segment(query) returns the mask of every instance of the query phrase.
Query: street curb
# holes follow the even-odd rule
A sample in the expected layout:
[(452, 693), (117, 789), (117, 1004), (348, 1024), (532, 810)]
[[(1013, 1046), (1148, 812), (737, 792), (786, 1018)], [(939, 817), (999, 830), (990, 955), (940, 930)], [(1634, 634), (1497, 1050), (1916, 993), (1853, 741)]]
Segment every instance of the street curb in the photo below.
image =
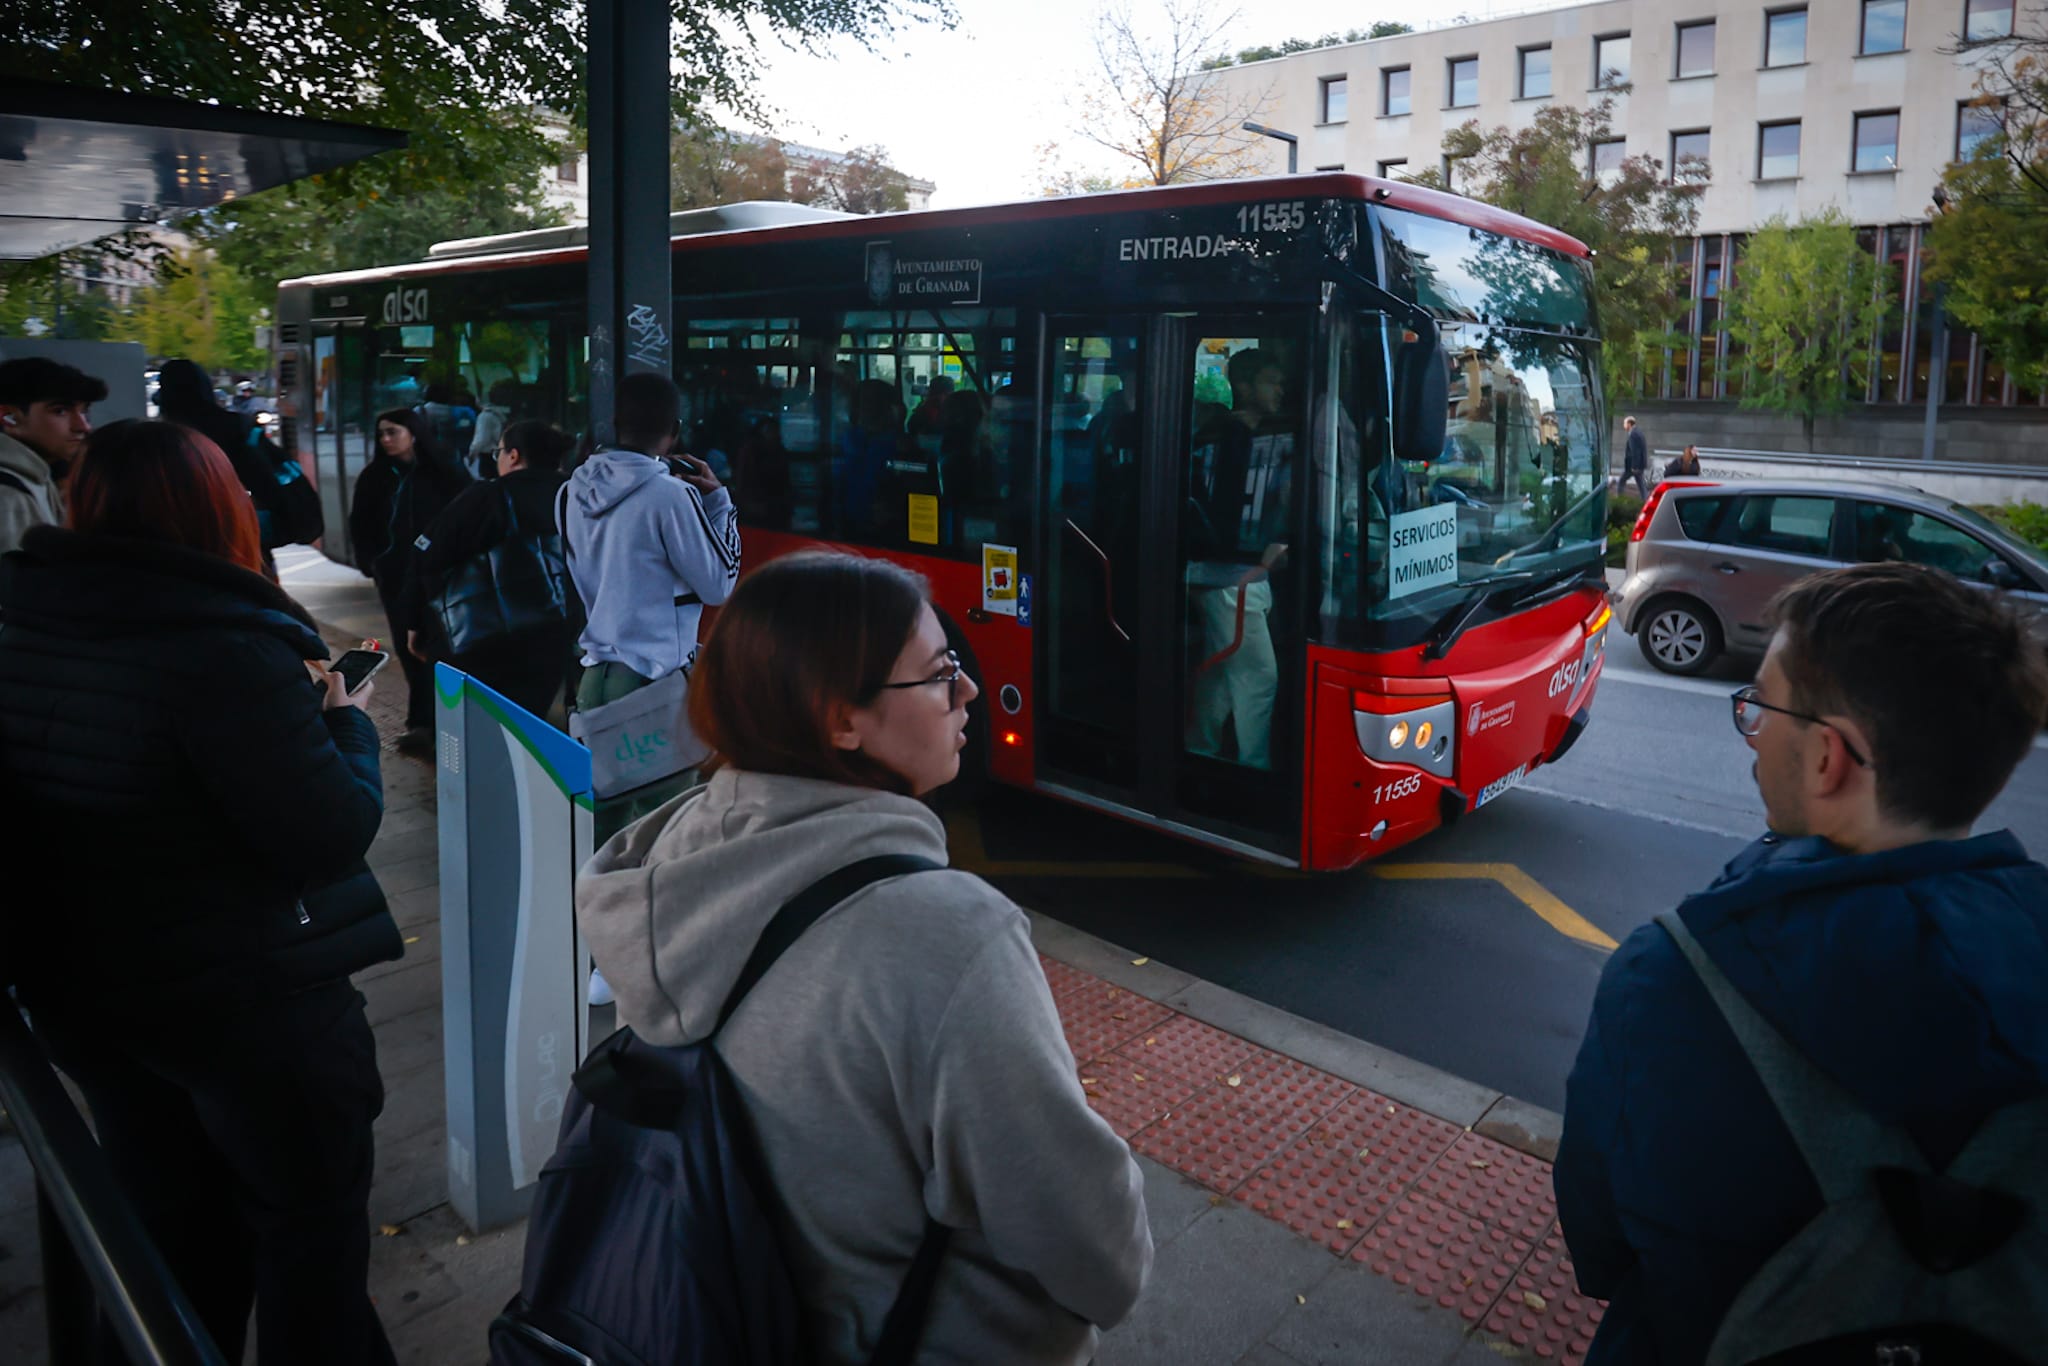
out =
[(1447, 1121), (1547, 1162), (1554, 1162), (1563, 1123), (1561, 1115), (1298, 1016), (1130, 951), (1026, 907), (1035, 946), (1045, 955), (1222, 1030), (1379, 1093), (1396, 1102)]

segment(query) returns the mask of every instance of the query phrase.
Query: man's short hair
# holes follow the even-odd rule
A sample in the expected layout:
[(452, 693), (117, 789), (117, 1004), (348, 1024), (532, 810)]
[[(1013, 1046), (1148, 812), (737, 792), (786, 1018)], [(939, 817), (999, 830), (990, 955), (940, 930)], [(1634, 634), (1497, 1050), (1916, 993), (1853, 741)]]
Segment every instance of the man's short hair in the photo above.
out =
[(1623, 423), (1624, 427), (1632, 427), (1636, 425), (1637, 419), (1632, 415), (1628, 415), (1623, 418)]
[(1768, 619), (1786, 634), (1780, 659), (1792, 689), (1792, 707), (1820, 716), (1845, 715), (1858, 721), (1869, 740), (1879, 806), (1891, 818), (1945, 830), (1967, 827), (1990, 805), (2028, 751), (2048, 715), (2048, 652), (2030, 635), (2020, 612), (1998, 594), (1970, 588), (1943, 571), (1909, 562), (1859, 564), (1815, 574), (1782, 590), (1769, 605)]
[(0, 363), (0, 403), (25, 409), (35, 403), (96, 403), (107, 399), (108, 388), (105, 382), (74, 367), (43, 357), (22, 357)]
[(1267, 368), (1278, 368), (1280, 362), (1270, 358), (1261, 348), (1253, 347), (1232, 354), (1226, 363), (1226, 373), (1228, 382), (1234, 390), (1247, 387), (1256, 382), (1260, 373)]
[(680, 399), (675, 384), (666, 376), (649, 372), (640, 372), (622, 378), (615, 389), (614, 424), (616, 438), (621, 445), (633, 449), (650, 447), (675, 433), (680, 415)]

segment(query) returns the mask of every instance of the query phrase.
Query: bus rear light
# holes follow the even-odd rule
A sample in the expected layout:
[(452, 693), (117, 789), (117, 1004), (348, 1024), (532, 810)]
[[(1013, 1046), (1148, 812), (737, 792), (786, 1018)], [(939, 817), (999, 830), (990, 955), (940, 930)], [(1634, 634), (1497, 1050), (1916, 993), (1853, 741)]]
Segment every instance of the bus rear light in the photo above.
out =
[(1021, 737), (1019, 733), (1014, 731), (1005, 731), (1002, 736), (1002, 741), (1005, 746), (1015, 747), (1021, 744)]
[(1393, 697), (1368, 692), (1354, 691), (1354, 730), (1363, 754), (1370, 759), (1387, 764), (1410, 765), (1448, 781), (1453, 775), (1455, 760), (1455, 704), (1450, 698), (1432, 699)]

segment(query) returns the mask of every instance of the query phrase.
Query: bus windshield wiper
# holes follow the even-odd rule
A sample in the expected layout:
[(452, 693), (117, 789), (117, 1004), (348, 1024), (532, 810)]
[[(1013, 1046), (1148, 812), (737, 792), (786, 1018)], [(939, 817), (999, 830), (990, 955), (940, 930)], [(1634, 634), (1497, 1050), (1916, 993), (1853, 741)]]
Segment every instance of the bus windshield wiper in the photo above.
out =
[(1443, 616), (1432, 629), (1422, 656), (1426, 661), (1444, 658), (1482, 606), (1503, 588), (1528, 583), (1538, 578), (1536, 570), (1522, 570), (1491, 575), (1465, 585), (1467, 595)]

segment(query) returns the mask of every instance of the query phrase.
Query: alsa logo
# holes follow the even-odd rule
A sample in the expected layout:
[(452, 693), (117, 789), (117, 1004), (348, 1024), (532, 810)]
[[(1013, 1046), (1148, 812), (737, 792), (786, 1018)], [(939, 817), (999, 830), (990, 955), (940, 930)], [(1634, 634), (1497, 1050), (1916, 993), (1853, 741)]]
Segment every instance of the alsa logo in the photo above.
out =
[(1571, 690), (1579, 679), (1583, 660), (1572, 660), (1561, 666), (1551, 675), (1548, 684), (1548, 696), (1554, 698)]
[(427, 288), (410, 289), (398, 288), (386, 295), (383, 303), (382, 320), (386, 325), (393, 325), (424, 322), (428, 316), (429, 299)]
[(1468, 710), (1467, 734), (1475, 736), (1482, 732), (1507, 726), (1514, 721), (1515, 703), (1510, 700), (1490, 707), (1474, 702)]

